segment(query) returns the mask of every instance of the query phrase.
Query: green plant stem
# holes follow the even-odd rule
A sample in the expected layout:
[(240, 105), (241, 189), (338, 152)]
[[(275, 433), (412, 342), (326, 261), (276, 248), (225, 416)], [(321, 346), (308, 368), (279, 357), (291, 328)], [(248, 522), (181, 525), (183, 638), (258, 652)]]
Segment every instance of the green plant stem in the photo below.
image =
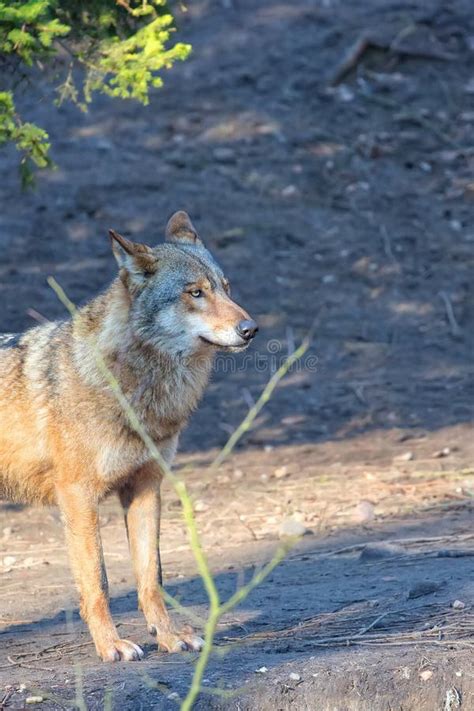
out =
[(218, 468), (233, 450), (237, 443), (241, 438), (250, 428), (261, 410), (270, 399), (276, 387), (292, 366), (296, 362), (302, 357), (309, 347), (311, 342), (310, 334), (308, 334), (297, 349), (292, 353), (288, 357), (273, 375), (268, 382), (256, 403), (250, 409), (246, 416), (236, 430), (232, 433), (227, 442), (211, 464), (210, 468), (212, 471)]

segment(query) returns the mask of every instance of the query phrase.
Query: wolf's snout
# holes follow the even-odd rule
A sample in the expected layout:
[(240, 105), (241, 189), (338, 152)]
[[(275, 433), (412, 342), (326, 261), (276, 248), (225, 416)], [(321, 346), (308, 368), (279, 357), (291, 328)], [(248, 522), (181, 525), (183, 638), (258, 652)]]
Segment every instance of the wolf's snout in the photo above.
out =
[(258, 326), (256, 322), (250, 319), (246, 320), (242, 320), (238, 325), (236, 329), (238, 333), (244, 340), (249, 341), (255, 336), (258, 331)]

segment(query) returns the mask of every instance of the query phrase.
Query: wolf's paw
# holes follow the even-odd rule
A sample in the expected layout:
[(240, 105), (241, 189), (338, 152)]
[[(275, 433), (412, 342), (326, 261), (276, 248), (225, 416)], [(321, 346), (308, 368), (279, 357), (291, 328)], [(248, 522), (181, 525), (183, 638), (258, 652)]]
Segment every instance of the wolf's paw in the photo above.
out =
[(189, 625), (185, 625), (180, 632), (167, 631), (163, 632), (158, 629), (156, 625), (150, 624), (149, 629), (150, 633), (157, 638), (157, 642), (160, 650), (172, 653), (188, 651), (201, 651), (204, 645), (204, 640), (195, 633), (193, 628)]
[(122, 639), (115, 639), (112, 643), (108, 643), (98, 650), (99, 655), (104, 662), (127, 661), (138, 661), (142, 659), (144, 655), (143, 650), (136, 644), (128, 640)]

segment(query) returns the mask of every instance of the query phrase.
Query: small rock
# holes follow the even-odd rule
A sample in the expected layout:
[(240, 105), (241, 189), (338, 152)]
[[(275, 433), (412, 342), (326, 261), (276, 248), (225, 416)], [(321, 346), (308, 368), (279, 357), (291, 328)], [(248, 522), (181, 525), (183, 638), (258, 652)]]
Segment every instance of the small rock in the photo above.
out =
[(265, 666), (263, 666), (255, 670), (255, 673), (264, 674), (268, 672), (268, 668)]
[(272, 445), (266, 444), (268, 445), (264, 445), (264, 452), (268, 453), (273, 451), (274, 450), (274, 446)]
[(423, 681), (427, 681), (428, 680), (433, 676), (433, 672), (430, 670), (425, 670), (421, 672), (420, 672), (419, 676)]
[(355, 520), (360, 523), (367, 523), (374, 520), (375, 516), (375, 511), (374, 507), (372, 503), (368, 501), (362, 500), (357, 504), (354, 515)]
[(289, 185), (282, 189), (281, 193), (282, 197), (290, 197), (295, 195), (298, 193), (298, 189), (293, 185)]
[(409, 590), (408, 594), (407, 599), (414, 599), (434, 593), (438, 591), (445, 585), (445, 581), (440, 582), (430, 581), (423, 581), (416, 584)]
[(442, 458), (448, 456), (451, 452), (450, 447), (446, 447), (433, 453), (433, 458)]
[(288, 538), (301, 537), (308, 533), (308, 529), (300, 522), (293, 519), (285, 519), (280, 525), (278, 531), (279, 539)]
[(368, 543), (362, 550), (358, 559), (363, 562), (400, 556), (405, 554), (406, 552), (402, 546), (383, 542)]
[(294, 681), (300, 681), (301, 679), (301, 675), (297, 673), (293, 672), (291, 672), (289, 676), (290, 679)]
[(171, 693), (167, 695), (167, 699), (171, 700), (175, 700), (179, 699), (179, 694), (176, 692), (171, 692)]
[(462, 610), (466, 607), (465, 603), (457, 599), (452, 603), (452, 608), (456, 610)]
[(410, 451), (405, 452), (405, 453), (398, 455), (393, 458), (393, 461), (404, 462), (412, 461), (414, 458), (414, 453)]
[(213, 151), (213, 155), (215, 159), (221, 162), (233, 162), (235, 159), (235, 152), (232, 148), (228, 147), (216, 147)]
[(16, 561), (17, 560), (15, 556), (8, 555), (3, 558), (3, 564), (5, 567), (9, 567), (15, 563)]
[(197, 512), (202, 512), (207, 511), (209, 507), (205, 502), (201, 500), (197, 500), (194, 506), (194, 510)]
[(288, 470), (286, 466), (281, 466), (274, 470), (274, 476), (276, 479), (280, 479), (286, 477), (288, 474)]
[(99, 138), (96, 142), (96, 148), (100, 151), (106, 151), (104, 152), (110, 151), (114, 149), (114, 144), (109, 140), (105, 138)]
[(355, 97), (354, 93), (347, 85), (341, 84), (332, 91), (337, 98), (341, 101), (347, 103), (353, 101)]
[(336, 280), (336, 276), (332, 274), (327, 274), (322, 277), (322, 283), (325, 284), (331, 284), (335, 282)]
[(34, 695), (26, 697), (25, 702), (27, 704), (33, 704), (40, 703), (44, 701), (44, 697), (43, 697), (39, 695)]

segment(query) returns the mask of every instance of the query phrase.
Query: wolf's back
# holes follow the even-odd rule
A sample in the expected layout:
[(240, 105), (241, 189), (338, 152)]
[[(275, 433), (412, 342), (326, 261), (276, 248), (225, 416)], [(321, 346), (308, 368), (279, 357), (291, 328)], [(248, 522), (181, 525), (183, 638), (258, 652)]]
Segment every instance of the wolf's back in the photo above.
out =
[(49, 499), (45, 487), (49, 465), (45, 433), (49, 417), (49, 403), (51, 392), (50, 382), (52, 376), (51, 335), (57, 324), (49, 323), (19, 334), (0, 334), (0, 496), (25, 502)]

